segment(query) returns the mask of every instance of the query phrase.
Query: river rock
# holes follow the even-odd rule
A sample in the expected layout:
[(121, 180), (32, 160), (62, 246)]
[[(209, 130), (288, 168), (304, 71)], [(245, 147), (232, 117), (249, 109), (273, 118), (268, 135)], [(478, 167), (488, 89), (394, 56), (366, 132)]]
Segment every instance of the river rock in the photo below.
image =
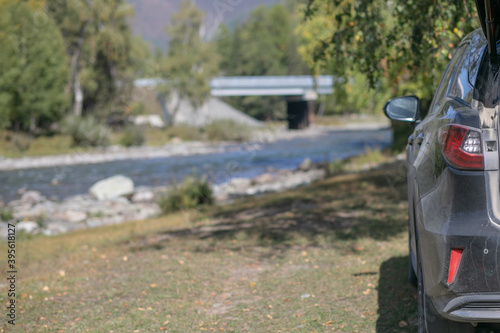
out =
[(134, 192), (134, 184), (131, 178), (119, 175), (117, 176), (111, 177), (100, 181), (94, 184), (89, 190), (90, 195), (98, 200), (104, 200), (113, 199), (125, 196), (131, 196)]
[(18, 223), (16, 226), (17, 231), (23, 231), (27, 233), (32, 233), (39, 229), (39, 227), (37, 223), (30, 221), (25, 221)]
[(43, 201), (46, 199), (40, 192), (36, 191), (27, 191), (21, 196), (20, 201), (23, 205), (24, 204), (34, 205)]
[(298, 169), (302, 171), (309, 171), (312, 167), (312, 162), (310, 158), (306, 158), (300, 165)]
[(275, 180), (275, 176), (273, 174), (269, 173), (265, 173), (263, 174), (258, 176), (252, 179), (252, 183), (253, 185), (258, 184), (264, 184), (273, 182)]
[(44, 229), (42, 233), (47, 236), (52, 236), (65, 233), (69, 231), (70, 229), (67, 223), (57, 222), (52, 222), (47, 225), (46, 229)]
[(154, 201), (154, 197), (155, 197), (154, 193), (151, 191), (139, 191), (141, 192), (136, 192), (133, 196), (131, 200), (134, 203), (139, 203), (150, 202)]
[(69, 210), (63, 214), (63, 219), (72, 223), (77, 223), (85, 221), (87, 218), (87, 214), (83, 212), (79, 211)]
[(16, 193), (16, 194), (21, 196), (22, 195), (28, 190), (25, 188), (21, 188), (17, 190)]

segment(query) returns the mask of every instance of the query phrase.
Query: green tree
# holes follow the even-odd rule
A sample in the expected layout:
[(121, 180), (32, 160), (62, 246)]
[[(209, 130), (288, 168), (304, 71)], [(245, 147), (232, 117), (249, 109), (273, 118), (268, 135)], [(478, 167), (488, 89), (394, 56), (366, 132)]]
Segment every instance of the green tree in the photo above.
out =
[[(379, 88), (384, 86), (391, 91), (391, 95), (418, 94), (422, 100), (422, 111), (426, 111), (442, 74), (460, 40), (467, 34), (479, 26), (475, 11), (475, 4), (473, 0), (442, 2), (437, 3), (433, 0), (388, 1), (362, 0), (308, 0), (301, 6), (305, 19), (299, 29), (302, 44), (300, 52), (308, 65), (316, 71), (326, 71), (338, 76), (345, 76), (351, 70), (358, 71), (365, 75), (371, 86)], [(399, 125), (395, 125), (395, 142), (399, 143), (395, 150), (402, 149), (410, 127), (402, 130)]]
[(326, 70), (336, 75), (344, 75), (347, 69), (357, 69), (367, 76), (372, 86), (379, 82), (383, 77), (395, 93), (406, 93), (409, 88), (415, 92), (419, 92), (422, 98), (429, 100), (452, 53), (463, 36), (479, 26), (476, 16), (474, 0), (469, 0), (437, 3), (433, 0), (381, 2), (373, 0), (309, 0), (301, 6), (305, 19), (300, 30), (302, 35), (302, 47), (301, 54), (310, 66)]
[(77, 115), (94, 114), (102, 118), (122, 114), (129, 100), (133, 76), (131, 72), (134, 62), (132, 53), (133, 47), (133, 41), (129, 22), (134, 10), (125, 0), (46, 0), (48, 12), (56, 21), (63, 35), (68, 56), (70, 72), (67, 79), (66, 92), (71, 93), (73, 102), (73, 113)]
[[(223, 26), (217, 42), (219, 52), (223, 59), (221, 68), (225, 76), (261, 76), (284, 75), (300, 75), (308, 73), (308, 68), (297, 53), (298, 41), (293, 31), (298, 22), (298, 18), (293, 16), (292, 9), (282, 4), (271, 7), (261, 6), (254, 10), (245, 22), (237, 26), (232, 33)], [(283, 97), (260, 97), (250, 96), (248, 97), (236, 97), (228, 99), (231, 104), (253, 116), (262, 119), (270, 119), (277, 115), (283, 115), (285, 108)]]
[(161, 94), (163, 99), (168, 98), (171, 94), (175, 94), (179, 97), (177, 105), (170, 111), (170, 123), (172, 122), (179, 108), (181, 99), (187, 99), (193, 107), (198, 108), (203, 105), (210, 95), (210, 79), (219, 74), (219, 58), (217, 53), (213, 44), (205, 41), (201, 38), (200, 33), (202, 27), (204, 16), (203, 12), (196, 7), (190, 0), (184, 0), (181, 4), (180, 10), (172, 16), (170, 25), (166, 26), (166, 31), (169, 35), (170, 39), (167, 55), (162, 61), (161, 72), (166, 82), (161, 89)]
[(0, 124), (0, 128), (9, 127), (16, 130), (34, 133), (40, 128), (45, 129), (60, 119), (65, 109), (67, 101), (64, 91), (67, 73), (66, 61), (63, 39), (53, 20), (40, 10), (32, 10), (27, 3), (18, 1), (5, 1), (0, 4), (0, 64)]

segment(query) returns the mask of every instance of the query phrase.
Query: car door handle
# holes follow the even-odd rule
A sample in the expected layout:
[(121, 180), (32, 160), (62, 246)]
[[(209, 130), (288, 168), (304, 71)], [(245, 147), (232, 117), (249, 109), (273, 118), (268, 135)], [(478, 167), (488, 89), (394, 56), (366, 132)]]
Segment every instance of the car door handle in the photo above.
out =
[(421, 145), (424, 140), (424, 135), (423, 133), (419, 133), (416, 139), (416, 143), (419, 145)]

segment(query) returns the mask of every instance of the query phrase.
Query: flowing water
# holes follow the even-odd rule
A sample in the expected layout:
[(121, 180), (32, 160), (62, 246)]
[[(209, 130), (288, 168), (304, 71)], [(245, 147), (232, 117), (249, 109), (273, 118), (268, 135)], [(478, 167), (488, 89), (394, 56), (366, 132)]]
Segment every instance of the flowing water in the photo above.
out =
[[(279, 169), (296, 169), (305, 158), (309, 158), (314, 162), (332, 161), (364, 153), (367, 147), (384, 149), (392, 143), (392, 135), (389, 129), (379, 130), (347, 131), (330, 131), (315, 137), (298, 138), (257, 145), (242, 144), (237, 151), (188, 156), (120, 161), (106, 163), (0, 172), (0, 201), (8, 202), (18, 198), (17, 191), (22, 188), (39, 191), (47, 197), (54, 196), (61, 199), (74, 195), (86, 193), (91, 185), (102, 179), (119, 174), (132, 178), (136, 186), (161, 186), (170, 184), (194, 173), (207, 176), (213, 183), (223, 183), (235, 177), (252, 177), (263, 173), (270, 168)], [(56, 179), (58, 185), (52, 185)]]

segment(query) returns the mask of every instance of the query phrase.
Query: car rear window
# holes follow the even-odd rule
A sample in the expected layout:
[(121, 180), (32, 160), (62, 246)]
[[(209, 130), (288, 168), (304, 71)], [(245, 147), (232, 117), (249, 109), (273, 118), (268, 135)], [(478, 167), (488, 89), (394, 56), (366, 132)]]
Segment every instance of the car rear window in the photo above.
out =
[(469, 48), (468, 47), (469, 44), (462, 44), (457, 50), (454, 55), (447, 68), (442, 78), (439, 86), (431, 106), (430, 113), (436, 113), (440, 108), (445, 101), (445, 96), (449, 95), (448, 91), (451, 86), (453, 86), (453, 81), (454, 77), (458, 77), (458, 75), (453, 75), (457, 70), (457, 63), (461, 61), (464, 54)]
[(471, 61), (475, 60), (470, 56), (470, 44), (466, 44), (461, 47), (460, 53), (461, 53), (458, 57), (455, 67), (455, 73), (451, 80), (450, 90), (449, 88), (448, 96), (458, 98), (470, 104), (472, 100), (473, 87), (470, 83), (469, 78), (469, 73), (471, 66)]

